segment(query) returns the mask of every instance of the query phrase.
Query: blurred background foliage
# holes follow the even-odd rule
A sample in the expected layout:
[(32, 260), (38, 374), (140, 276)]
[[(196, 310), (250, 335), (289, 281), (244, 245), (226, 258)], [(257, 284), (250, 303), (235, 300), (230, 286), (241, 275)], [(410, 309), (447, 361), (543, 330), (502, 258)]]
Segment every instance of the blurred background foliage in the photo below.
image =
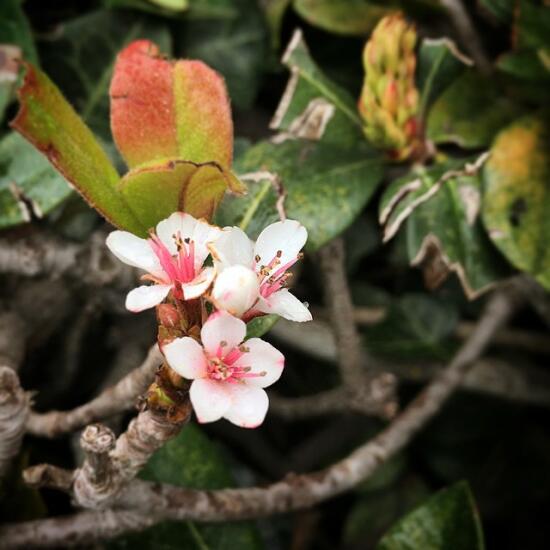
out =
[[(395, 364), (402, 379), (401, 398), (405, 403), (438, 366), (450, 358), (479, 312), (485, 291), (521, 270), (550, 290), (550, 131), (548, 123), (550, 72), (550, 8), (546, 0), (484, 0), (464, 2), (491, 62), (490, 75), (480, 71), (439, 37), (453, 38), (461, 50), (468, 52), (442, 3), (435, 0), (398, 1), (336, 0), (4, 0), (0, 1), (0, 44), (19, 47), (24, 58), (38, 64), (55, 82), (92, 130), (121, 173), (125, 170), (110, 134), (108, 88), (116, 54), (131, 41), (142, 37), (156, 42), (167, 56), (201, 59), (224, 75), (231, 99), (235, 126), (235, 169), (238, 174), (269, 169), (285, 183), (287, 215), (303, 222), (310, 232), (310, 252), (343, 233), (348, 253), (348, 272), (357, 310), (383, 314), (360, 325), (369, 351)], [(547, 471), (550, 464), (548, 330), (535, 314), (525, 309), (514, 325), (513, 337), (504, 336), (490, 349), (489, 360), (506, 365), (510, 380), (498, 380), (493, 392), (461, 391), (412, 445), (356, 490), (312, 510), (266, 520), (228, 525), (165, 524), (109, 544), (118, 548), (360, 549), (402, 550), (546, 549), (550, 530), (544, 511), (550, 499)], [(306, 471), (330, 464), (378, 432), (382, 422), (352, 414), (289, 423), (271, 413), (262, 429), (245, 433), (225, 423), (204, 427), (189, 426), (153, 458), (142, 477), (194, 487), (214, 488), (276, 480), (289, 471)], [(79, 292), (48, 337), (37, 343), (22, 373), (24, 386), (37, 391), (37, 409), (68, 408), (86, 401), (119, 373), (115, 368), (133, 338), (135, 364), (154, 335), (153, 319), (105, 310)], [(419, 124), (430, 148), (429, 160), (397, 164), (365, 138), (357, 105), (363, 83), (362, 48), (380, 18), (399, 9), (418, 30), (416, 83), (420, 96)], [(0, 48), (0, 227), (7, 236), (43, 229), (73, 241), (85, 241), (103, 223), (38, 152), (7, 125), (17, 110), (14, 78)], [(338, 380), (333, 350), (290, 340), (282, 324), (270, 337), (286, 352), (288, 368), (276, 391), (290, 397), (330, 389)], [(242, 224), (253, 238), (265, 224), (276, 219), (276, 193), (269, 181), (251, 182), (245, 199), (226, 198), (218, 213), (219, 224)], [(71, 504), (61, 494), (26, 490), (14, 475), (0, 489), (0, 517), (18, 521), (67, 512)], [(46, 441), (29, 438), (17, 468), (43, 460), (69, 466), (79, 459), (69, 439)], [(307, 257), (297, 283), (297, 295), (308, 300), (322, 321), (320, 278), (315, 256)], [(296, 135), (296, 122), (316, 98), (333, 105), (329, 121), (319, 136)], [(76, 351), (67, 350), (67, 337), (83, 304), (92, 310)], [(291, 71), (297, 81), (284, 111), (273, 119)], [(467, 169), (487, 150), (492, 155), (480, 170)], [(6, 297), (17, 285), (11, 278), (3, 284)], [(294, 47), (280, 60), (291, 37)]]

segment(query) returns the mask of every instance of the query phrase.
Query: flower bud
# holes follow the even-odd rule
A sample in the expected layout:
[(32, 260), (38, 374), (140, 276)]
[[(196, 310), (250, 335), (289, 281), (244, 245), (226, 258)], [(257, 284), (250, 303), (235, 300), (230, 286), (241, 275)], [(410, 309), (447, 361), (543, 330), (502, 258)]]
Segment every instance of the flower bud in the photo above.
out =
[(234, 265), (223, 270), (218, 276), (215, 282), (212, 292), (212, 298), (217, 308), (227, 311), (236, 317), (240, 317), (253, 306), (259, 296), (259, 289), (260, 287), (257, 274), (252, 270), (241, 265)]
[[(416, 43), (416, 29), (407, 23), (401, 13), (395, 13), (381, 19), (364, 48), (363, 61), (366, 73), (359, 103), (359, 112), (363, 120), (365, 137), (376, 147), (385, 150), (390, 158), (397, 160), (406, 160), (418, 148), (419, 142), (417, 117), (419, 108), (419, 97), (414, 80), (416, 65), (415, 47)], [(415, 133), (411, 135), (411, 128), (416, 129)]]
[(175, 328), (179, 328), (181, 320), (180, 314), (175, 306), (171, 304), (165, 303), (157, 306), (157, 317), (159, 324), (165, 327), (170, 329)]

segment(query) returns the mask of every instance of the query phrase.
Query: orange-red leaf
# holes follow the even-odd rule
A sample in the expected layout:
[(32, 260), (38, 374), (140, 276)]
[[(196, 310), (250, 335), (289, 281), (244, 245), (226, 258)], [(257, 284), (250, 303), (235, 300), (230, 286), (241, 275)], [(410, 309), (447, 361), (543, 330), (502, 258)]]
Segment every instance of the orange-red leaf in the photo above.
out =
[(117, 146), (130, 167), (149, 162), (169, 158), (180, 158), (198, 163), (215, 161), (226, 169), (230, 167), (232, 158), (233, 132), (230, 106), (224, 81), (221, 76), (200, 61), (183, 60), (172, 62), (163, 58), (155, 44), (144, 39), (132, 43), (118, 55), (110, 88), (111, 106), (111, 127)]

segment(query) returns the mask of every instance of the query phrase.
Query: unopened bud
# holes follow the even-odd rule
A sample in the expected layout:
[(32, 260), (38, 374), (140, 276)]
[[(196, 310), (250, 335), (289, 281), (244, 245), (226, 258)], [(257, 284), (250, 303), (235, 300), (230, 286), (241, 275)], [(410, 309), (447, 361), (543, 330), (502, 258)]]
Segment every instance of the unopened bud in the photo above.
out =
[(416, 64), (416, 58), (414, 50), (416, 43), (416, 32), (413, 26), (408, 24), (400, 12), (385, 17), (378, 23), (364, 49), (363, 60), (366, 74), (359, 103), (359, 112), (363, 120), (365, 137), (376, 147), (385, 150), (390, 158), (400, 160), (408, 158), (417, 147), (419, 142), (418, 133), (411, 134), (411, 129), (418, 130), (419, 126), (416, 121), (419, 107), (419, 98), (414, 79)]
[(159, 324), (164, 327), (171, 329), (179, 327), (181, 322), (181, 318), (180, 314), (175, 306), (171, 304), (161, 304), (157, 306), (157, 316)]
[(212, 291), (212, 299), (218, 308), (227, 311), (233, 315), (240, 317), (254, 305), (259, 295), (259, 283), (257, 274), (253, 270), (241, 265), (235, 265), (225, 269), (218, 275)]

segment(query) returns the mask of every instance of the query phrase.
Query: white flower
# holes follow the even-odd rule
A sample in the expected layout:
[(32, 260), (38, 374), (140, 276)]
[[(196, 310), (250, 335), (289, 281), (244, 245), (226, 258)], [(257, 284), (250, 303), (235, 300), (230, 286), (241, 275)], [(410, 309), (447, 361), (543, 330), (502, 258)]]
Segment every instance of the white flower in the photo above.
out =
[[(310, 321), (312, 317), (309, 309), (284, 287), (290, 275), (287, 271), (301, 256), (300, 252), (307, 239), (307, 229), (295, 220), (287, 220), (269, 225), (263, 230), (254, 245), (242, 230), (236, 227), (225, 228), (217, 240), (209, 246), (219, 274), (212, 290), (212, 298), (216, 306), (240, 317), (247, 313), (274, 313), (293, 321)], [(257, 285), (251, 274), (255, 274)]]
[(185, 213), (177, 212), (157, 224), (156, 233), (151, 233), (150, 239), (142, 239), (128, 232), (122, 231), (111, 232), (107, 238), (106, 244), (113, 254), (126, 264), (143, 269), (149, 273), (142, 278), (156, 284), (140, 286), (129, 293), (126, 300), (126, 307), (131, 311), (136, 312), (159, 305), (172, 289), (175, 298), (186, 300), (198, 298), (209, 288), (215, 276), (215, 269), (203, 265), (209, 253), (208, 245), (220, 235), (220, 229)]
[(188, 337), (178, 338), (163, 347), (163, 352), (168, 363), (176, 372), (185, 378), (193, 380), (190, 390), (190, 398), (199, 422), (203, 423), (216, 421), (223, 417), (240, 427), (253, 428), (259, 426), (264, 420), (268, 407), (268, 397), (263, 388), (272, 384), (280, 378), (284, 367), (284, 356), (270, 344), (259, 338), (251, 338), (243, 344), (246, 333), (246, 323), (224, 311), (218, 311), (210, 316), (203, 326), (201, 332), (202, 347), (195, 339)]

